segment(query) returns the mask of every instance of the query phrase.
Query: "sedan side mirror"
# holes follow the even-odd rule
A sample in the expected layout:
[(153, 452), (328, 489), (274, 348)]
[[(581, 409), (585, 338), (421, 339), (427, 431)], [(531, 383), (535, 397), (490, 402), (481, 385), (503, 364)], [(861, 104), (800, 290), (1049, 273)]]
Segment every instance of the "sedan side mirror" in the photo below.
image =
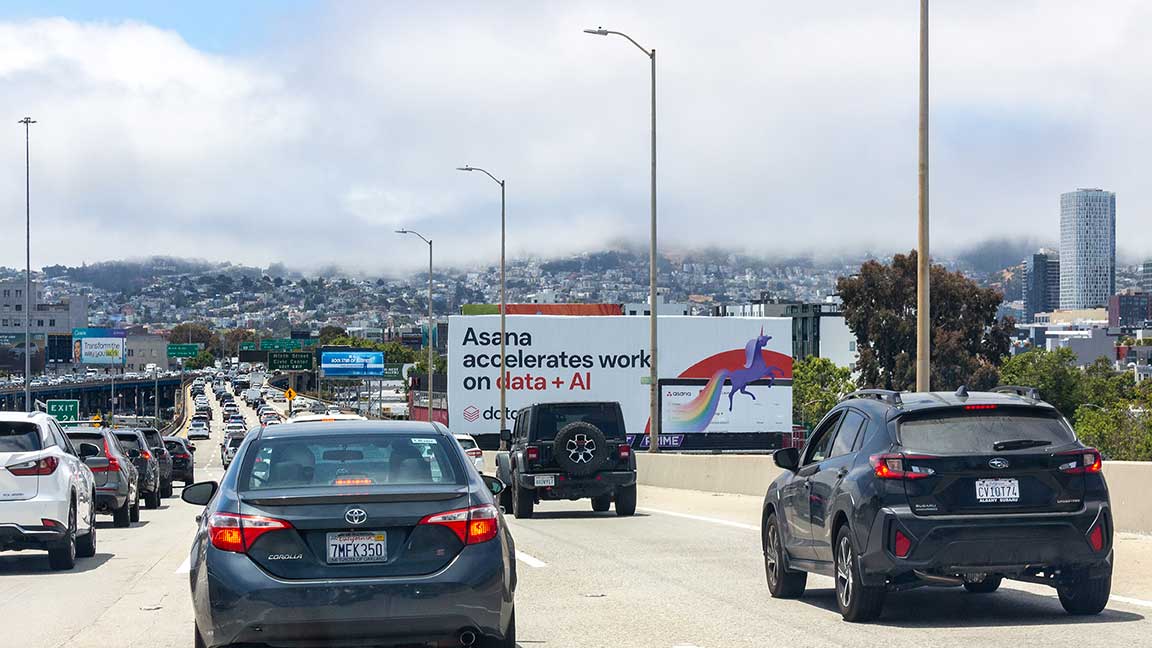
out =
[(781, 468), (795, 473), (799, 467), (799, 450), (796, 448), (785, 448), (777, 450), (773, 453), (773, 459), (776, 465)]
[(92, 457), (98, 457), (101, 455), (101, 451), (99, 447), (91, 443), (83, 442), (79, 444), (78, 452), (81, 459), (86, 459)]
[(201, 506), (206, 506), (216, 493), (219, 487), (216, 481), (197, 482), (196, 483), (183, 489), (181, 495), (182, 500), (188, 503)]
[(487, 475), (480, 475), (485, 484), (493, 495), (497, 495), (504, 491), (506, 488), (505, 484), (500, 480), (494, 477)]

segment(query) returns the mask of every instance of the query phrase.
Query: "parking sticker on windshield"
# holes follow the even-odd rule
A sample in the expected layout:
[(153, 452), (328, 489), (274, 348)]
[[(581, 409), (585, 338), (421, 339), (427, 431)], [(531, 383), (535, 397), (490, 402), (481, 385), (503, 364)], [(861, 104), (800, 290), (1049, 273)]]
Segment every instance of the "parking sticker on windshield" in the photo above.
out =
[(413, 438), (410, 442), (417, 444), (436, 444), (437, 440), (433, 438)]

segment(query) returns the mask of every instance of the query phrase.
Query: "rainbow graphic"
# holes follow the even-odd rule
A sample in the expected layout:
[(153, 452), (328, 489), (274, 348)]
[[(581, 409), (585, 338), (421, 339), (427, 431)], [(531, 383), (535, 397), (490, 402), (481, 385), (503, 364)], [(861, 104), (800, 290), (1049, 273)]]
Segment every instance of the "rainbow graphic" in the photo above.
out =
[(723, 370), (713, 375), (702, 391), (690, 402), (674, 406), (670, 418), (670, 432), (682, 433), (704, 431), (714, 417), (728, 372)]

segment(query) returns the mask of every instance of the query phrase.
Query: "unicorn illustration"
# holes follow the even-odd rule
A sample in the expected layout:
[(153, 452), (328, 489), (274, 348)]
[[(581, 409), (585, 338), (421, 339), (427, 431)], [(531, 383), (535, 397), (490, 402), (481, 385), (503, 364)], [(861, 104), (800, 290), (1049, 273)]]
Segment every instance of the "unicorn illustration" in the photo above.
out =
[(670, 422), (673, 429), (679, 432), (700, 432), (706, 428), (715, 414), (724, 383), (730, 380), (732, 389), (728, 392), (729, 401), (729, 411), (733, 410), (735, 394), (740, 393), (756, 399), (755, 395), (747, 390), (748, 385), (758, 380), (768, 379), (770, 388), (776, 379), (785, 373), (779, 367), (768, 365), (764, 358), (762, 351), (771, 337), (765, 335), (761, 327), (760, 335), (748, 341), (745, 348), (745, 360), (743, 368), (731, 370), (722, 369), (713, 374), (704, 388), (692, 401), (674, 407)]

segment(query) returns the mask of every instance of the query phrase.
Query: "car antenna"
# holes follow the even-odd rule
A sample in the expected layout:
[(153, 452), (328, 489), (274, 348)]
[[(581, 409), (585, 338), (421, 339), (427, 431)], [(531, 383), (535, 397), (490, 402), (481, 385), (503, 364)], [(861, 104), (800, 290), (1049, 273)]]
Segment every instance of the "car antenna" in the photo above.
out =
[(967, 389), (965, 385), (961, 385), (956, 391), (954, 395), (958, 398), (968, 398), (969, 396)]

